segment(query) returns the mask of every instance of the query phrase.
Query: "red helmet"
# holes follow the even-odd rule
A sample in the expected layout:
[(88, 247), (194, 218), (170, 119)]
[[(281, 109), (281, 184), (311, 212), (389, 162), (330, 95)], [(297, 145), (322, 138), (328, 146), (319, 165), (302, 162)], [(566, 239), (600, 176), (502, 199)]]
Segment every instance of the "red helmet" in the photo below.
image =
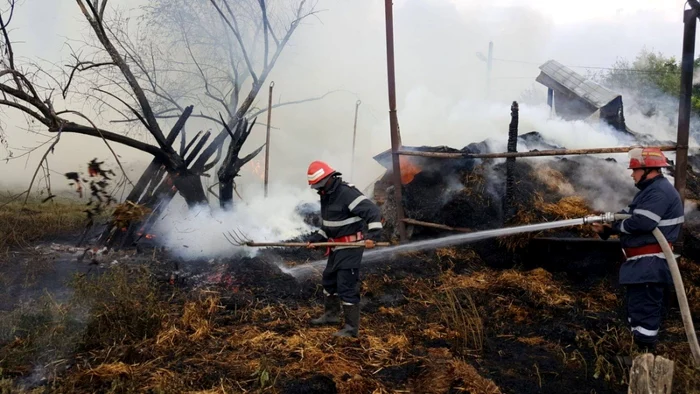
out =
[(318, 183), (324, 179), (329, 176), (338, 173), (326, 163), (321, 161), (313, 161), (309, 166), (307, 171), (308, 181), (309, 185), (313, 185)]
[(655, 168), (668, 167), (670, 166), (666, 158), (659, 148), (649, 147), (645, 148), (635, 148), (629, 151), (628, 153), (630, 160), (628, 168), (632, 169)]

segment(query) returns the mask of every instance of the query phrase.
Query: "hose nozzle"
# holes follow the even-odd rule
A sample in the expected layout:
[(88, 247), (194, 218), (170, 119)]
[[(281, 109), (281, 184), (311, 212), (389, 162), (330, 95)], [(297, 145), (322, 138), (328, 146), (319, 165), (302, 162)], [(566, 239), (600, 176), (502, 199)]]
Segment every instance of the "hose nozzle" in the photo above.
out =
[(583, 220), (584, 224), (601, 223), (611, 223), (615, 221), (615, 214), (611, 212), (607, 212), (600, 215), (595, 215), (584, 217)]

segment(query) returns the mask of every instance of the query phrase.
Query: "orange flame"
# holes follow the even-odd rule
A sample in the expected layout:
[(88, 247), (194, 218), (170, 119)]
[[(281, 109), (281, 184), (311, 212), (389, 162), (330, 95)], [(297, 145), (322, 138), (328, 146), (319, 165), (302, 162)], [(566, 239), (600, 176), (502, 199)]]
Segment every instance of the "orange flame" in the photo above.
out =
[(401, 183), (405, 185), (413, 181), (415, 176), (422, 171), (421, 167), (416, 164), (411, 158), (404, 156), (400, 156), (399, 160), (401, 173)]
[(149, 240), (154, 239), (156, 236), (153, 234), (148, 234), (148, 233), (144, 235), (143, 234), (142, 232), (138, 232), (136, 235), (140, 237), (143, 235), (143, 237)]
[(251, 161), (249, 167), (248, 167), (251, 174), (262, 180), (264, 180), (264, 164), (262, 160), (257, 160), (255, 161)]

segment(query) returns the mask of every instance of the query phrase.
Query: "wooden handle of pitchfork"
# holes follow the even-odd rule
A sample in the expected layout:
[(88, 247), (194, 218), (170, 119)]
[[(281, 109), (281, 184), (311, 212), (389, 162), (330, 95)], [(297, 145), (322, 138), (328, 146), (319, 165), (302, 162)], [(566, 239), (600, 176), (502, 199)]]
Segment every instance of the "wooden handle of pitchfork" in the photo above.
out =
[[(278, 243), (270, 242), (272, 243), (256, 242), (246, 242), (245, 245), (255, 247), (305, 247), (309, 246), (316, 247), (333, 247), (337, 246), (350, 247), (364, 247), (365, 245), (364, 240), (359, 242), (326, 242), (312, 243), (310, 244), (302, 242)], [(391, 246), (390, 242), (375, 242), (375, 247), (384, 247)]]

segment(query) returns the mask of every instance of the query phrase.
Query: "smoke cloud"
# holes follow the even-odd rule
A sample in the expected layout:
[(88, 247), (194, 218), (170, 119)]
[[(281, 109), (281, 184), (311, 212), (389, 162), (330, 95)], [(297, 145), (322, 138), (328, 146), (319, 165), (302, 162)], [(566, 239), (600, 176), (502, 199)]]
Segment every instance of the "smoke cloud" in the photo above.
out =
[(200, 206), (189, 210), (182, 201), (175, 201), (169, 205), (166, 211), (153, 229), (156, 241), (175, 255), (186, 260), (206, 259), (232, 256), (238, 253), (254, 257), (258, 248), (231, 245), (223, 234), (237, 230), (251, 240), (258, 242), (271, 242), (287, 240), (313, 230), (304, 221), (296, 209), (300, 203), (317, 201), (318, 197), (308, 190), (290, 190), (286, 188), (286, 194), (276, 193), (266, 198), (258, 190), (252, 189), (242, 194), (243, 201), (236, 201), (233, 211), (224, 211), (218, 208), (211, 208), (207, 206)]
[[(570, 148), (612, 147), (630, 144), (629, 140), (604, 125), (582, 121), (567, 122), (551, 117), (548, 106), (534, 104), (545, 100), (546, 88), (534, 82), (539, 65), (552, 58), (584, 74), (591, 70), (579, 66), (607, 67), (619, 58), (632, 59), (645, 47), (678, 57), (682, 32), (682, 1), (631, 2), (618, 11), (600, 2), (591, 13), (571, 13), (555, 3), (536, 2), (531, 5), (507, 1), (489, 3), (461, 0), (403, 0), (394, 2), (398, 117), (404, 145), (448, 145), (459, 148), (485, 139), (491, 151), (505, 151), (512, 100), (520, 101), (520, 134), (537, 130), (548, 143)], [(160, 222), (158, 231), (166, 235), (164, 242), (185, 256), (210, 256), (234, 252), (221, 233), (235, 227), (244, 229), (252, 239), (277, 240), (304, 231), (303, 222), (292, 214), (297, 203), (318, 198), (310, 192), (289, 191), (305, 187), (305, 171), (310, 160), (326, 160), (362, 190), (370, 186), (385, 170), (371, 158), (390, 147), (386, 79), (386, 49), (383, 3), (369, 0), (320, 0), (318, 18), (307, 19), (294, 35), (267, 81), (275, 81), (273, 102), (304, 99), (335, 91), (322, 100), (273, 109), (270, 151), (270, 179), (275, 185), (266, 201), (260, 197), (261, 177), (252, 167), (262, 165), (262, 154), (245, 167), (237, 183), (246, 200), (231, 213), (201, 210), (188, 211), (181, 205), (173, 204)], [(20, 5), (15, 16), (16, 41), (26, 43), (15, 48), (17, 55), (27, 58), (42, 56), (63, 65), (70, 56), (59, 39), (46, 40), (46, 32), (36, 33), (32, 25), (52, 26), (56, 37), (81, 38), (84, 32), (77, 7), (40, 6), (29, 2)], [(606, 155), (617, 160), (578, 175), (598, 193), (589, 192), (593, 207), (611, 209), (620, 202), (609, 196), (619, 194), (620, 185), (630, 185), (622, 155)], [(60, 173), (74, 170), (96, 156), (107, 161), (109, 168), (118, 168), (108, 149), (100, 141), (66, 134), (52, 156), (52, 170)], [(666, 140), (675, 140), (674, 99), (668, 97), (661, 113), (648, 119), (629, 92), (622, 92), (627, 122), (632, 130)], [(25, 187), (40, 156), (35, 154), (28, 161), (16, 160), (0, 164), (3, 175), (0, 187)], [(133, 181), (151, 159), (142, 153), (114, 145)], [(16, 131), (7, 136), (12, 147), (31, 146), (44, 139)], [(265, 127), (257, 124), (241, 155), (245, 155), (265, 142)], [(476, 53), (487, 54), (489, 40), (494, 43), (494, 62), (489, 84), (486, 77), (486, 64)], [(187, 124), (188, 135), (217, 126), (194, 117)], [(351, 151), (355, 102), (360, 99), (355, 156)], [(119, 7), (136, 17), (145, 1), (131, 0)], [(55, 16), (80, 20), (79, 24), (43, 24)], [(22, 117), (14, 114), (5, 119), (6, 130), (23, 123)], [(118, 132), (123, 125), (110, 123), (107, 116), (97, 124)], [(540, 166), (553, 162), (551, 158), (525, 159)], [(519, 150), (544, 149), (533, 144), (519, 143)], [(264, 106), (268, 95), (263, 88), (256, 105)], [(53, 180), (54, 189), (63, 184)], [(0, 147), (0, 159), (7, 153)], [(526, 89), (529, 96), (521, 100)]]

